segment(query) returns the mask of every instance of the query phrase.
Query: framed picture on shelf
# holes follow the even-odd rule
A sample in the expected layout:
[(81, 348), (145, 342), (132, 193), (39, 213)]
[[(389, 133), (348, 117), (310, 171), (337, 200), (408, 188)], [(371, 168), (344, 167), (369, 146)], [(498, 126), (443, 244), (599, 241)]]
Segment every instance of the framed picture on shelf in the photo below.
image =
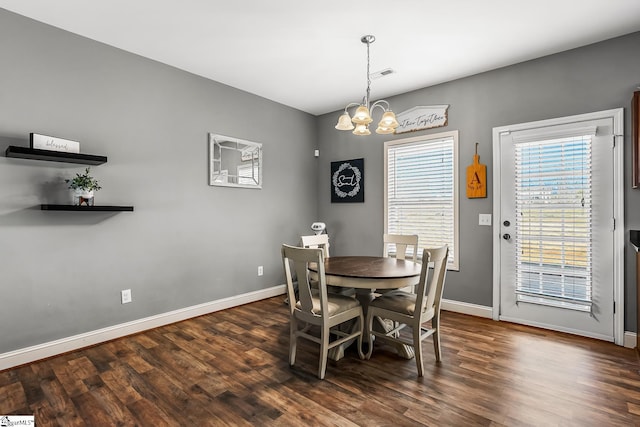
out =
[(38, 149), (52, 151), (74, 153), (80, 153), (80, 142), (69, 140), (50, 136), (33, 133), (30, 133), (30, 147), (34, 149)]

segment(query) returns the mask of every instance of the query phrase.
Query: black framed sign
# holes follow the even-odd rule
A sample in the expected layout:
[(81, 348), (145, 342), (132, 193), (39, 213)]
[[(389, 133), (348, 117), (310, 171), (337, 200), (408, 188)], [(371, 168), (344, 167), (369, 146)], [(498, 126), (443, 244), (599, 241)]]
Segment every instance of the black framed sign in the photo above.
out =
[(364, 202), (364, 158), (333, 162), (331, 162), (331, 203), (360, 203)]

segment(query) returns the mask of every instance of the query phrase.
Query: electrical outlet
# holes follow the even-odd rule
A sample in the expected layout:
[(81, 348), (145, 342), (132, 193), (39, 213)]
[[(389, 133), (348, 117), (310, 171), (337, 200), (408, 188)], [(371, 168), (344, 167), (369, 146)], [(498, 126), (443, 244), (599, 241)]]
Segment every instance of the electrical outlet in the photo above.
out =
[(263, 266), (258, 266), (258, 276), (262, 276), (263, 274)]
[(121, 303), (124, 304), (132, 302), (132, 294), (130, 289), (126, 289), (121, 291)]
[(479, 214), (479, 225), (490, 226), (491, 226), (492, 222), (492, 215), (490, 214)]

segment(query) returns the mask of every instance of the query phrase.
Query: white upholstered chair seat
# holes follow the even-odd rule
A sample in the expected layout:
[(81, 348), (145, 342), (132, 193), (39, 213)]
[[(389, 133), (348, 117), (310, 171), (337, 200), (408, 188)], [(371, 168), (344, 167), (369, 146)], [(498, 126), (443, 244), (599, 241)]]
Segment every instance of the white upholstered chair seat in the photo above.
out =
[(371, 306), (409, 315), (414, 315), (416, 300), (416, 295), (400, 291), (392, 291), (394, 292), (389, 292), (373, 300), (370, 304)]
[[(414, 315), (416, 303), (416, 295), (401, 291), (397, 290), (388, 293), (376, 298), (370, 303), (369, 307), (375, 307), (381, 310), (387, 310), (396, 313), (404, 314), (410, 316)], [(425, 311), (423, 315), (426, 317), (431, 317), (429, 311), (434, 311), (425, 307)]]
[[(360, 305), (358, 301), (352, 297), (332, 294), (328, 294), (327, 299), (327, 310), (330, 317), (357, 307)], [(311, 298), (313, 305), (312, 312), (318, 315), (322, 315), (321, 303), (320, 299), (316, 296)], [(296, 309), (301, 311), (302, 306), (299, 300), (296, 304)]]

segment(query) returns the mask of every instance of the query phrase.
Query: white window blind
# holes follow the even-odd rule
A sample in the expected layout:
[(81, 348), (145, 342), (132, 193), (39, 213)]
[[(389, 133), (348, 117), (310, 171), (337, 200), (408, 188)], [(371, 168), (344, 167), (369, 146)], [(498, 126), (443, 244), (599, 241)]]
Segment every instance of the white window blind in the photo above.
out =
[(386, 155), (386, 165), (385, 232), (393, 234), (417, 234), (419, 238), (419, 256), (425, 247), (436, 247), (448, 244), (450, 251), (449, 268), (458, 270), (458, 201), (457, 132), (446, 133), (385, 143)]
[(592, 279), (591, 230), (592, 225), (591, 168), (591, 135), (586, 135), (515, 144), (516, 197), (516, 292), (518, 301), (543, 304), (584, 311), (591, 311)]

